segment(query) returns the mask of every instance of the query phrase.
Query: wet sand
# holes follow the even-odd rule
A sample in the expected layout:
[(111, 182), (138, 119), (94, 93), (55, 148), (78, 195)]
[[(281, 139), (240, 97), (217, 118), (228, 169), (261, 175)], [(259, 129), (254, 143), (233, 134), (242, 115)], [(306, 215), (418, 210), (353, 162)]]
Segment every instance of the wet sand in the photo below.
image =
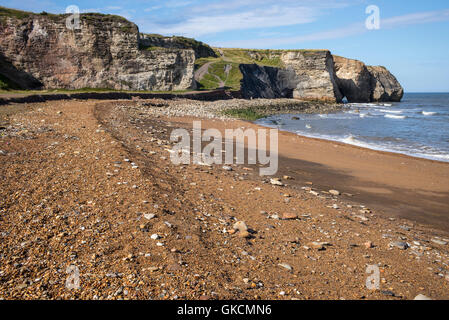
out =
[[(449, 163), (411, 157), (404, 155), (367, 149), (342, 143), (300, 136), (289, 132), (279, 131), (279, 170), (277, 176), (288, 175), (294, 177), (290, 185), (304, 186), (305, 182), (312, 182), (315, 189), (322, 190), (336, 189), (343, 193), (348, 193), (354, 196), (345, 196), (349, 199), (382, 211), (388, 216), (395, 216), (430, 225), (444, 231), (449, 231)], [(224, 128), (263, 128), (247, 121), (201, 119), (203, 129), (216, 128), (224, 132)], [(192, 121), (200, 119), (191, 117), (170, 118), (170, 122), (178, 124), (182, 127), (192, 127)]]

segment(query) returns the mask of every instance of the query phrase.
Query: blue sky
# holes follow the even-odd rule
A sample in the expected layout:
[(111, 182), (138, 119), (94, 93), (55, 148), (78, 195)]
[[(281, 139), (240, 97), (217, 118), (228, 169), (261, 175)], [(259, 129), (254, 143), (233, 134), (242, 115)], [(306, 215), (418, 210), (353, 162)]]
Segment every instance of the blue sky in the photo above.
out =
[[(206, 0), (177, 0), (153, 1), (133, 0), (125, 1), (109, 0), (105, 1), (49, 0), (0, 0), (0, 5), (29, 11), (40, 12), (64, 13), (67, 6), (76, 4), (82, 12), (98, 12), (116, 14), (124, 16), (138, 25), (141, 32), (193, 37), (214, 46), (226, 47), (287, 49), (294, 48), (330, 49), (334, 54), (361, 60), (370, 65), (383, 65), (390, 69), (402, 84), (407, 92), (449, 92), (449, 2), (445, 0), (419, 1), (389, 0), (380, 1), (367, 0), (230, 0), (226, 1)], [(369, 5), (377, 5), (380, 10), (380, 30), (369, 30), (364, 26), (368, 15), (365, 11)]]

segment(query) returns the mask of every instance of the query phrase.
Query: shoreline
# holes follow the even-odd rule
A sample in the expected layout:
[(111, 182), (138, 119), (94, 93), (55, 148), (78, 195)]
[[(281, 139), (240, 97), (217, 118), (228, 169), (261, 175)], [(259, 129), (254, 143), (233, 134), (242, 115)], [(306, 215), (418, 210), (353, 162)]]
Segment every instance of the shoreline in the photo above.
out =
[[(335, 189), (355, 195), (352, 199), (387, 213), (387, 215), (404, 218), (431, 226), (445, 232), (449, 232), (449, 163), (430, 159), (420, 158), (393, 152), (370, 149), (341, 142), (298, 135), (292, 132), (279, 130), (279, 170), (276, 176), (289, 175), (294, 177), (295, 184), (304, 186), (304, 182), (313, 182), (313, 186), (323, 191)], [(217, 128), (221, 131), (225, 128), (249, 127), (258, 128), (270, 128), (246, 120), (230, 119), (215, 119), (192, 117), (172, 117), (163, 119), (168, 122), (178, 124), (182, 127), (190, 128), (193, 120), (200, 120), (202, 124), (202, 129)], [(309, 154), (292, 151), (296, 146), (306, 146)], [(340, 152), (340, 162), (325, 160), (337, 157)], [(303, 174), (294, 174), (293, 171), (301, 171)], [(358, 161), (350, 160), (357, 157)], [(346, 161), (351, 163), (343, 165)]]
[[(327, 142), (341, 145), (350, 146), (359, 149), (363, 150), (367, 150), (384, 154), (388, 155), (401, 156), (412, 159), (416, 160), (420, 160), (429, 161), (435, 163), (445, 163), (449, 165), (449, 160), (447, 161), (438, 160), (421, 157), (416, 156), (404, 153), (377, 149), (360, 146), (357, 145), (336, 140), (307, 136), (292, 132), (287, 130), (279, 129), (279, 131), (286, 132), (296, 135), (302, 138), (315, 140), (323, 142)], [(273, 128), (271, 127), (245, 120), (235, 119), (237, 120), (246, 122), (258, 125), (264, 128)]]

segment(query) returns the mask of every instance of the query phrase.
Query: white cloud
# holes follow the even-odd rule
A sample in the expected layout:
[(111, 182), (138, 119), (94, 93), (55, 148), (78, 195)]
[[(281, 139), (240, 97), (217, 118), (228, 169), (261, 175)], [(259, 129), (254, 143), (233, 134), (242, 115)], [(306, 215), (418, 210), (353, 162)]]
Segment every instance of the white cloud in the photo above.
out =
[[(328, 0), (321, 1), (303, 0), (231, 0), (226, 2), (212, 2), (200, 5), (198, 4), (191, 5), (189, 1), (179, 3), (184, 6), (182, 13), (178, 16), (174, 15), (169, 18), (162, 17), (154, 19), (148, 18), (137, 22), (142, 30), (156, 33), (184, 35), (195, 37), (222, 32), (249, 29), (279, 27), (309, 23), (315, 21), (328, 10), (347, 6), (346, 1)], [(168, 3), (164, 6), (169, 8), (172, 4)]]
[[(247, 40), (238, 40), (211, 44), (217, 46), (230, 47), (261, 48), (267, 47), (267, 42), (271, 46), (279, 46), (293, 44), (298, 44), (304, 42), (326, 40), (337, 39), (362, 34), (370, 31), (366, 29), (364, 22), (359, 22), (340, 28), (333, 29), (321, 32), (312, 33), (298, 36), (271, 38), (263, 38)], [(391, 29), (404, 26), (436, 22), (449, 20), (449, 9), (444, 10), (424, 12), (410, 14), (382, 19), (380, 25), (381, 29)]]

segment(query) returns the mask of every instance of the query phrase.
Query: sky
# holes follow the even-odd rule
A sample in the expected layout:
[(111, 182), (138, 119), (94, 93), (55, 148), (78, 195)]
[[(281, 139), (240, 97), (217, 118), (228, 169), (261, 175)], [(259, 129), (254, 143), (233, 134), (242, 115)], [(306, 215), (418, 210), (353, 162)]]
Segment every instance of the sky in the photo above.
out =
[[(369, 65), (382, 65), (388, 68), (399, 80), (407, 92), (449, 92), (449, 1), (445, 0), (420, 1), (414, 0), (232, 0), (225, 1), (211, 0), (168, 0), (162, 1), (124, 0), (105, 0), (99, 1), (85, 0), (0, 0), (1, 6), (36, 12), (64, 13), (69, 4), (78, 6), (81, 12), (97, 12), (121, 15), (137, 24), (140, 32), (191, 37), (213, 46), (239, 48), (296, 49), (328, 49), (334, 54), (363, 61)], [(366, 10), (373, 6), (377, 6), (379, 20), (372, 20), (377, 11)], [(379, 21), (378, 28), (372, 28), (375, 21)]]

